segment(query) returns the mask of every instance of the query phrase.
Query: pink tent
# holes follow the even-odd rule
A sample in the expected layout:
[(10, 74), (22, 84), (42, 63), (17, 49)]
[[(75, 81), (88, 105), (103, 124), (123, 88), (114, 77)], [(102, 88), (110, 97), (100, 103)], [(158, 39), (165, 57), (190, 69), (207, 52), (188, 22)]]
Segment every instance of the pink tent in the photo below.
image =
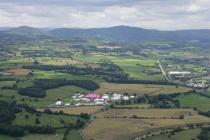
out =
[(94, 92), (92, 92), (88, 93), (86, 96), (85, 94), (85, 98), (87, 98), (93, 100), (97, 99), (101, 97), (98, 93)]

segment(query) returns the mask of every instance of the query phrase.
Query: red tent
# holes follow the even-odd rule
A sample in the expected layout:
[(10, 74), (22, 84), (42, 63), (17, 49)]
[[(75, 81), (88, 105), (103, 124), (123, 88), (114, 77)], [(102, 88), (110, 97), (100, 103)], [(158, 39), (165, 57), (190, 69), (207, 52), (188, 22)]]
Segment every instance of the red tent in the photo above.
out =
[(98, 93), (94, 92), (91, 92), (86, 95), (83, 97), (93, 100), (97, 99), (101, 97)]

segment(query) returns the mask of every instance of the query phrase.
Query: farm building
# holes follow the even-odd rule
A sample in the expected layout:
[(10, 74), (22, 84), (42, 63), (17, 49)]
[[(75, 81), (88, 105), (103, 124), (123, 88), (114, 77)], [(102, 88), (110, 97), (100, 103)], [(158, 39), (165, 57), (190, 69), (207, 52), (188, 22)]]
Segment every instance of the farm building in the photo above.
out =
[(170, 75), (179, 76), (183, 76), (193, 74), (191, 72), (187, 71), (171, 71), (167, 73)]

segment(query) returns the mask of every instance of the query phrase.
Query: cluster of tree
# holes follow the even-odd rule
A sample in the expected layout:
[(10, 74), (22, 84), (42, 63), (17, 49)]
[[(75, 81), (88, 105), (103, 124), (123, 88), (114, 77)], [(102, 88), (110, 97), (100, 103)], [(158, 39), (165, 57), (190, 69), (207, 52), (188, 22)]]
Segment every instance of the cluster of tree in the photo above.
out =
[(210, 128), (209, 127), (207, 128), (202, 128), (202, 129), (201, 133), (196, 137), (200, 140), (210, 140)]
[(48, 108), (45, 108), (44, 111), (44, 113), (49, 114), (60, 115), (65, 113), (62, 111), (53, 111)]
[(30, 113), (36, 113), (37, 112), (35, 107), (30, 106), (27, 104), (20, 104), (19, 106), (24, 109), (26, 109), (24, 110)]
[[(198, 111), (199, 114), (203, 116), (210, 117), (210, 111), (206, 112), (200, 111)], [(197, 110), (196, 107), (195, 109)]]
[(0, 127), (0, 134), (7, 135), (15, 137), (19, 137), (24, 136), (25, 133), (23, 128), (19, 126), (11, 126), (13, 125), (3, 123), (3, 125), (1, 122)]
[(0, 101), (0, 123), (11, 123), (15, 118), (15, 113), (17, 113), (21, 111), (21, 108), (15, 103), (17, 102), (13, 102), (9, 103), (4, 101)]
[(13, 90), (17, 90), (18, 87), (17, 84), (13, 84), (12, 86), (4, 86), (0, 88), (2, 89), (6, 89)]
[(173, 83), (169, 83), (168, 81), (164, 80), (154, 80), (156, 81), (150, 80), (141, 80), (127, 79), (121, 79), (107, 78), (106, 81), (108, 82), (117, 83), (132, 84), (150, 84), (165, 85), (173, 85)]
[(15, 81), (17, 79), (10, 77), (2, 77), (1, 79), (0, 77), (0, 81)]
[(90, 115), (87, 113), (80, 113), (80, 115), (79, 116), (84, 119), (89, 120), (90, 119)]
[[(141, 96), (136, 96), (136, 94), (134, 94), (135, 98), (133, 99), (127, 100), (123, 100), (115, 102), (116, 105), (126, 105), (140, 103), (140, 104), (142, 103), (146, 103), (153, 104), (154, 107), (161, 108), (179, 108), (180, 106), (180, 105), (179, 101), (174, 99), (176, 97), (180, 95), (180, 93), (175, 93), (173, 94), (167, 95), (163, 94), (152, 96), (145, 95)], [(115, 106), (114, 108), (116, 108)]]
[(90, 80), (73, 80), (57, 79), (40, 79), (35, 81), (34, 85), (36, 88), (47, 89), (54, 88), (67, 85), (72, 85), (80, 87), (88, 90), (92, 90), (92, 91), (99, 88), (99, 85), (96, 83)]
[(21, 108), (17, 105), (15, 101), (11, 102), (11, 103), (3, 101), (0, 101), (0, 134), (8, 135), (13, 136), (22, 136), (24, 135), (24, 131), (21, 127), (17, 126), (12, 126), (11, 123), (15, 118), (15, 113), (21, 112)]
[(34, 87), (29, 87), (27, 88), (23, 88), (18, 90), (18, 92), (20, 95), (33, 97), (42, 98), (46, 96), (46, 91), (40, 88)]
[(155, 96), (146, 96), (146, 98), (148, 102), (149, 103), (154, 105), (155, 107), (160, 108), (179, 108), (180, 106), (180, 104), (178, 100), (174, 100), (174, 96), (178, 94), (175, 93), (174, 95), (168, 95), (162, 94)]

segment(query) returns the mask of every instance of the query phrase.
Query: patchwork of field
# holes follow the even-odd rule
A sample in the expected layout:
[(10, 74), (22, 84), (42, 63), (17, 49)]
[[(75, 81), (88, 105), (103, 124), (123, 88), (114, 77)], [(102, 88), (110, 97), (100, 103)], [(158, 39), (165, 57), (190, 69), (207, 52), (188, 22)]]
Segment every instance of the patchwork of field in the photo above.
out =
[[(91, 114), (96, 112), (102, 109), (104, 107), (102, 106), (81, 106), (79, 107), (73, 107), (57, 108), (50, 108), (51, 111), (56, 112), (62, 111), (66, 114), (71, 114), (78, 115), (82, 113), (86, 113)], [(43, 109), (39, 109), (37, 110), (43, 112)]]
[[(136, 136), (138, 136), (144, 133), (149, 132), (163, 128), (179, 126), (183, 126), (188, 124), (197, 123), (205, 123), (210, 122), (210, 118), (203, 116), (199, 115), (198, 112), (195, 111), (191, 109), (110, 109), (110, 110), (96, 114), (96, 119), (83, 130), (83, 134), (88, 138), (86, 139), (103, 140), (125, 140), (130, 139)], [(134, 115), (138, 116), (134, 118), (133, 115)], [(181, 119), (180, 116), (184, 116)]]
[[(99, 118), (110, 117), (108, 118), (123, 117), (132, 117), (134, 116), (142, 118), (148, 118), (146, 119), (153, 118), (157, 119), (172, 118), (179, 118), (181, 116), (190, 116), (195, 115), (198, 113), (191, 109), (109, 109), (108, 111), (102, 112), (97, 114), (96, 117)], [(155, 114), (157, 115), (154, 115)]]
[(144, 94), (152, 95), (165, 94), (179, 93), (183, 93), (187, 92), (191, 90), (190, 88), (183, 87), (179, 87), (168, 85), (161, 85), (143, 84), (120, 84), (108, 83), (104, 82), (100, 84), (100, 88), (96, 91), (102, 94), (103, 93), (128, 93), (132, 94), (135, 93), (139, 95)]
[(143, 133), (150, 130), (151, 131), (155, 129), (168, 127), (175, 126), (182, 126), (187, 124), (196, 123), (205, 123), (210, 122), (210, 118), (198, 115), (194, 115), (192, 116), (187, 116), (183, 119), (140, 119), (120, 118), (105, 118), (101, 119), (101, 118), (95, 120), (83, 130), (83, 134), (88, 138), (86, 139), (103, 140), (125, 140), (130, 139)]

